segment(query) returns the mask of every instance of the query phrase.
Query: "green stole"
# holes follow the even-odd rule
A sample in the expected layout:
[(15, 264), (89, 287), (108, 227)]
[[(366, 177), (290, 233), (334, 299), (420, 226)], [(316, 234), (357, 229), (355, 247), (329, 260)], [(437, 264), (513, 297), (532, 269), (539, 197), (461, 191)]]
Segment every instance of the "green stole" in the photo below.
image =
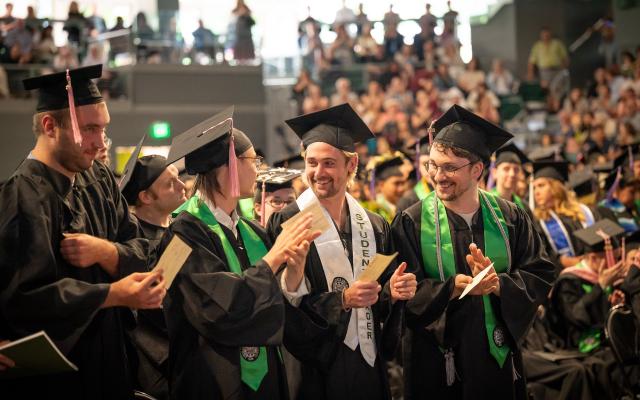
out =
[[(456, 268), (453, 244), (446, 210), (442, 201), (437, 198), (435, 192), (431, 192), (422, 202), (421, 225), (421, 233), (420, 237), (422, 254), (423, 267), (428, 278), (443, 281), (456, 275)], [(479, 192), (483, 221), (485, 250), (484, 255), (492, 260), (497, 273), (509, 272), (511, 260), (506, 222), (495, 196), (483, 191)], [(510, 347), (506, 344), (504, 331), (498, 326), (489, 295), (482, 296), (486, 331), (490, 353), (502, 368), (510, 351)]]
[(238, 203), (240, 210), (241, 215), (250, 220), (254, 220), (254, 202), (252, 198), (242, 198), (244, 199), (240, 199)]
[[(596, 328), (587, 328), (580, 336), (578, 342), (578, 348), (581, 353), (589, 353), (596, 349), (600, 348), (602, 341), (601, 330)], [(581, 287), (585, 294), (590, 294), (593, 290), (594, 285), (589, 282), (584, 282), (586, 283), (581, 283)], [(575, 266), (581, 268), (589, 268), (585, 263), (583, 259)], [(610, 294), (613, 290), (606, 290), (605, 288), (605, 293)], [(584, 279), (581, 280), (585, 281)]]
[[(524, 203), (523, 203), (521, 198), (518, 196), (514, 194), (511, 201), (517, 205), (520, 209), (525, 210)], [(499, 196), (499, 194), (497, 190), (497, 188), (493, 188), (490, 193), (494, 194), (497, 196)]]
[[(185, 211), (202, 221), (220, 238), (228, 265), (229, 269), (235, 274), (242, 275), (243, 273), (239, 260), (230, 242), (208, 206), (195, 195), (174, 212), (174, 214)], [(241, 376), (242, 381), (253, 390), (257, 391), (262, 381), (268, 372), (267, 352), (265, 347), (257, 348), (244, 348), (258, 351), (257, 357), (253, 352), (248, 358), (243, 354), (242, 349), (240, 354)], [(266, 255), (267, 251), (265, 244), (246, 221), (239, 219), (237, 226), (240, 237), (245, 246), (250, 263), (254, 265)]]
[(420, 201), (426, 198), (429, 192), (427, 187), (425, 184), (424, 180), (421, 179), (414, 187), (414, 191)]

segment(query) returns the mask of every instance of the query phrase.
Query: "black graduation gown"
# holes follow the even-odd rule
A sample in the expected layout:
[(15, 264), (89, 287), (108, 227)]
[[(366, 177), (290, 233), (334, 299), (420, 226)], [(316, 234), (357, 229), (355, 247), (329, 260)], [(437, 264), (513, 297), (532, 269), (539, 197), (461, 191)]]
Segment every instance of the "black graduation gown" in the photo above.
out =
[[(168, 399), (168, 373), (169, 339), (162, 309), (154, 309), (150, 310), (137, 310), (137, 326), (130, 333), (130, 338), (136, 349), (137, 359), (137, 384), (140, 390), (159, 400)], [(143, 237), (149, 240), (150, 249), (155, 250), (166, 230), (166, 227), (159, 226), (137, 218), (138, 223)], [(148, 261), (150, 266), (155, 264), (156, 255), (154, 250)]]
[[(393, 356), (399, 343), (403, 320), (403, 302), (397, 302), (391, 306), (389, 287), (386, 283), (395, 269), (396, 263), (392, 264), (379, 280), (383, 287), (378, 303), (372, 306), (377, 353), (375, 364), (373, 368), (368, 365), (362, 356), (358, 347), (354, 352), (343, 343), (348, 327), (351, 311), (344, 311), (342, 307), (341, 292), (329, 292), (321, 260), (313, 242), (306, 259), (305, 276), (309, 285), (309, 294), (303, 297), (299, 307), (293, 307), (287, 301), (287, 308), (284, 343), (287, 350), (301, 362), (301, 377), (300, 391), (297, 398), (306, 400), (311, 399), (391, 399), (385, 368), (385, 361)], [(366, 211), (373, 227), (378, 253), (389, 254), (393, 252), (389, 226), (381, 216)], [(281, 230), (281, 224), (299, 212), (298, 203), (292, 203), (281, 211), (273, 214), (269, 221), (267, 230), (271, 238), (275, 238)], [(345, 232), (341, 233), (352, 261), (352, 246), (349, 222)], [(380, 327), (384, 321), (384, 330)]]
[[(406, 303), (406, 320), (408, 329), (403, 342), (406, 399), (439, 398), (461, 398), (468, 399), (491, 398), (526, 398), (524, 379), (514, 380), (513, 364), (518, 374), (522, 375), (522, 363), (518, 346), (533, 320), (537, 308), (547, 296), (553, 276), (553, 266), (546, 256), (542, 241), (525, 212), (512, 203), (497, 199), (507, 224), (512, 260), (512, 272), (499, 274), (502, 297), (490, 296), (496, 318), (499, 324), (506, 328), (506, 340), (515, 356), (509, 355), (502, 369), (490, 353), (484, 321), (483, 304), (481, 296), (469, 296), (462, 300), (449, 300), (455, 284), (453, 276), (443, 282), (427, 278), (423, 269), (420, 239), (422, 203), (416, 204), (397, 216), (392, 225), (393, 238), (402, 261), (407, 261), (409, 271), (417, 275), (418, 289), (414, 298)], [(454, 249), (457, 273), (472, 275), (465, 258), (472, 241), (484, 250), (483, 222), (481, 209), (473, 216), (473, 233), (463, 218), (447, 209), (447, 213)], [(451, 387), (446, 386), (445, 358), (439, 347), (453, 349), (457, 379)]]
[[(225, 226), (221, 226), (237, 255), (244, 273), (242, 277), (231, 272), (219, 237), (203, 222), (186, 212), (182, 212), (168, 228), (157, 249), (159, 255), (176, 234), (192, 248), (192, 252), (169, 289), (163, 307), (169, 335), (170, 345), (169, 355), (170, 397), (174, 399), (283, 399), (287, 398), (286, 379), (276, 346), (282, 343), (284, 320), (284, 302), (279, 285), (271, 270), (262, 260), (251, 267), (244, 245)], [(256, 393), (241, 381), (240, 350), (244, 346), (267, 346), (268, 372)], [(261, 237), (268, 249), (271, 244), (260, 226), (249, 221), (255, 232)]]
[(632, 266), (629, 271), (624, 281), (620, 286), (620, 288), (625, 294), (625, 303), (631, 306), (634, 315), (636, 319), (640, 321), (640, 269), (636, 266)]
[[(601, 346), (590, 353), (583, 363), (591, 373), (593, 398), (616, 398), (615, 394), (620, 382), (612, 382), (612, 378), (616, 379), (620, 378), (615, 373), (615, 359), (611, 350), (606, 344), (604, 328), (610, 307), (607, 293), (597, 284), (593, 284), (573, 274), (562, 274), (555, 283), (551, 294), (549, 316), (551, 329), (562, 338), (565, 349), (577, 350), (581, 335), (589, 329), (595, 329), (600, 330)], [(591, 292), (586, 291), (584, 286), (592, 286)]]
[(125, 308), (99, 308), (107, 296), (112, 278), (97, 265), (86, 268), (77, 268), (68, 264), (62, 257), (59, 251), (64, 232), (85, 233), (114, 242), (118, 251), (120, 272), (146, 269), (148, 242), (144, 239), (136, 239), (138, 228), (128, 211), (127, 205), (120, 193), (113, 174), (101, 163), (95, 162), (91, 168), (76, 174), (74, 184), (65, 176), (36, 160), (27, 159), (17, 169), (2, 189), (0, 199), (0, 337), (14, 340), (41, 330), (45, 330), (70, 360), (78, 366), (79, 372), (2, 383), (2, 395), (11, 394), (12, 386), (20, 388), (21, 398), (37, 398), (37, 392), (47, 396), (61, 396), (66, 399), (111, 399), (132, 397), (133, 389), (126, 348), (125, 326), (133, 324), (132, 312)]
[(404, 195), (400, 198), (396, 206), (397, 214), (405, 210), (414, 204), (419, 202), (420, 200), (417, 195), (413, 188), (404, 193)]

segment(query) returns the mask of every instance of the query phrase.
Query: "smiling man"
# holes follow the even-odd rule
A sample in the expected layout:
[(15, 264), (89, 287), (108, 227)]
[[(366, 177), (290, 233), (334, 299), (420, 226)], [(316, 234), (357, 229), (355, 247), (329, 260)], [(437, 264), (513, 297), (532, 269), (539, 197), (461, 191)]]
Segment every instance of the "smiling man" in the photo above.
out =
[(104, 132), (110, 121), (107, 106), (92, 80), (101, 76), (101, 65), (68, 71), (75, 96), (68, 96), (65, 72), (33, 78), (24, 81), (25, 89), (39, 89), (37, 112), (32, 120), (36, 140), (35, 147), (6, 183), (0, 195), (0, 294), (0, 337), (14, 340), (43, 329), (78, 368), (78, 372), (8, 381), (3, 383), (3, 397), (33, 398), (58, 395), (68, 399), (129, 398), (133, 396), (132, 372), (126, 348), (125, 325), (134, 321), (129, 309), (158, 308), (166, 292), (159, 273), (135, 273), (120, 279), (128, 269), (145, 270), (148, 241), (137, 238), (138, 230), (119, 191), (113, 174), (102, 164), (93, 160), (104, 145)]
[[(511, 138), (511, 134), (458, 106), (453, 106), (434, 124), (438, 133), (433, 142), (427, 168), (435, 188), (425, 199), (398, 215), (392, 225), (394, 242), (402, 260), (407, 262), (409, 270), (416, 274), (419, 284), (415, 297), (407, 302), (406, 315), (408, 329), (404, 344), (405, 399), (420, 399), (428, 395), (434, 398), (475, 398), (526, 399), (526, 389), (522, 375), (522, 363), (518, 343), (527, 330), (538, 306), (546, 297), (552, 280), (554, 267), (546, 258), (542, 242), (525, 212), (512, 203), (478, 189), (478, 182), (493, 152)], [(490, 266), (494, 267), (463, 300), (457, 298), (479, 272)]]
[(306, 258), (305, 279), (294, 292), (281, 285), (290, 306), (285, 323), (285, 347), (302, 363), (300, 393), (292, 393), (292, 398), (317, 399), (391, 399), (384, 363), (390, 352), (394, 351), (400, 335), (403, 302), (414, 296), (416, 284), (415, 275), (404, 273), (405, 264), (394, 270), (391, 266), (380, 279), (380, 283), (361, 281), (356, 279), (376, 253), (389, 254), (392, 250), (389, 225), (382, 217), (364, 210), (346, 190), (356, 173), (358, 162), (355, 144), (373, 137), (369, 129), (347, 103), (329, 109), (305, 115), (286, 121), (301, 139), (304, 150), (305, 164), (304, 176), (309, 187), (294, 203), (272, 215), (268, 225), (269, 234), (274, 237), (281, 233), (283, 223), (314, 202), (319, 201), (330, 229), (313, 241)]

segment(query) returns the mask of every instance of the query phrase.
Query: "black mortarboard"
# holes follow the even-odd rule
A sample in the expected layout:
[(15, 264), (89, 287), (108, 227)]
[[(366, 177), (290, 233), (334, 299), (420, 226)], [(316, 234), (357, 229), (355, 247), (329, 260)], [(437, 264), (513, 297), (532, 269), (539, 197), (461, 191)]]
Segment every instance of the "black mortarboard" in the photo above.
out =
[(587, 252), (600, 252), (604, 251), (605, 239), (597, 232), (601, 232), (612, 238), (612, 245), (615, 247), (617, 243), (616, 237), (623, 235), (626, 231), (620, 225), (608, 219), (603, 219), (584, 229), (578, 230), (573, 233), (576, 239), (577, 239), (584, 244)]
[(613, 170), (614, 170), (615, 166), (614, 167), (614, 163), (615, 162), (610, 161), (603, 163), (599, 163), (592, 166), (592, 169), (594, 173), (607, 173)]
[(568, 179), (567, 186), (568, 187), (575, 192), (576, 196), (581, 197), (587, 196), (597, 191), (597, 184), (595, 175), (591, 171), (587, 170), (583, 170), (581, 171), (577, 171), (570, 174)]
[(302, 174), (302, 170), (281, 168), (271, 168), (271, 169), (260, 171), (256, 179), (257, 183), (257, 195), (261, 194), (264, 182), (265, 193), (271, 193), (281, 189), (292, 188), (293, 186), (293, 180), (300, 176)]
[[(25, 90), (30, 90), (39, 89), (37, 108), (37, 112), (51, 111), (64, 109), (69, 107), (67, 88), (66, 72), (61, 72), (30, 78), (23, 80), (23, 85)], [(104, 101), (97, 87), (92, 79), (100, 78), (102, 74), (102, 64), (74, 69), (69, 71), (75, 102), (75, 106), (81, 106), (99, 103)]]
[(311, 144), (317, 142), (322, 142), (327, 143), (343, 151), (354, 152), (356, 143), (362, 142), (375, 137), (367, 126), (349, 104), (347, 103), (336, 106), (320, 111), (299, 116), (285, 121), (301, 140), (305, 149)]
[(299, 154), (298, 154), (282, 159), (273, 163), (273, 167), (282, 168), (288, 168), (304, 170), (305, 164), (304, 158)]
[(158, 178), (165, 170), (167, 166), (167, 160), (164, 156), (156, 155), (149, 155), (137, 159), (129, 180), (127, 184), (123, 185), (121, 190), (124, 197), (130, 205), (135, 205), (140, 192), (148, 189)]
[(379, 181), (385, 180), (393, 176), (403, 176), (400, 168), (404, 163), (404, 159), (400, 156), (395, 156), (395, 157), (384, 159), (376, 163), (374, 167), (375, 179)]
[(541, 178), (549, 178), (558, 180), (563, 183), (568, 180), (568, 162), (564, 161), (538, 161), (533, 163), (533, 167), (534, 179)]
[[(186, 170), (190, 175), (201, 174), (229, 163), (229, 143), (234, 107), (232, 106), (189, 129), (173, 139), (167, 162), (170, 164), (184, 157)], [(235, 153), (236, 157), (248, 150), (253, 145), (248, 137), (241, 131), (234, 128), (233, 130)]]
[(478, 156), (484, 161), (488, 161), (493, 153), (508, 141), (513, 138), (513, 135), (501, 128), (458, 105), (453, 105), (449, 110), (438, 119), (433, 125), (437, 133), (433, 142), (438, 142), (466, 150)]
[(511, 163), (516, 164), (523, 165), (531, 161), (529, 159), (514, 143), (509, 143), (496, 150), (496, 156), (495, 167), (502, 163)]
[(553, 161), (559, 158), (562, 158), (562, 151), (560, 145), (554, 144), (554, 145), (542, 147), (538, 147), (529, 152), (528, 157), (531, 161)]
[[(621, 168), (620, 173), (620, 177), (617, 188), (621, 188), (632, 185), (639, 185), (640, 181), (634, 176), (632, 172)], [(614, 184), (618, 175), (618, 168), (614, 168), (605, 179), (605, 190), (609, 190)]]

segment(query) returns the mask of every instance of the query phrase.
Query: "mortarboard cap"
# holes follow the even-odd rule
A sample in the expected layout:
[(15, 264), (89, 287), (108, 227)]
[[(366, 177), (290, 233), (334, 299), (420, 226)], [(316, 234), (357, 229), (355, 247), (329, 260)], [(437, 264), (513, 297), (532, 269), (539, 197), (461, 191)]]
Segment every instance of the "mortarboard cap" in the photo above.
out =
[(375, 180), (382, 181), (394, 176), (401, 176), (403, 175), (400, 168), (404, 163), (404, 158), (398, 155), (390, 158), (383, 159), (375, 163), (374, 168)]
[(282, 159), (273, 163), (273, 166), (277, 168), (288, 168), (304, 170), (305, 164), (304, 158), (299, 154), (298, 154)]
[(260, 171), (256, 179), (257, 183), (257, 195), (261, 194), (263, 186), (266, 193), (271, 193), (281, 189), (293, 188), (292, 187), (294, 179), (298, 178), (302, 174), (302, 170), (281, 168), (272, 168), (262, 171)]
[[(39, 90), (38, 95), (37, 112), (52, 111), (69, 108), (69, 102), (68, 98), (66, 72), (61, 72), (30, 78), (23, 80), (23, 85), (25, 90)], [(72, 87), (75, 106), (81, 106), (99, 103), (104, 101), (103, 97), (92, 79), (100, 78), (102, 74), (102, 64), (95, 65), (69, 70)]]
[(604, 233), (607, 236), (611, 237), (613, 247), (617, 245), (615, 238), (624, 234), (625, 230), (618, 224), (608, 219), (603, 219), (584, 229), (578, 230), (573, 233), (576, 239), (585, 245), (586, 252), (600, 252), (604, 251), (605, 240), (598, 232)]
[(531, 161), (552, 161), (560, 159), (563, 157), (562, 152), (561, 145), (555, 144), (554, 145), (542, 147), (538, 147), (529, 152), (528, 157)]
[[(640, 185), (640, 181), (634, 176), (632, 172), (621, 168), (620, 178), (618, 182), (618, 188), (622, 188), (628, 186), (634, 185), (636, 186)], [(607, 176), (605, 180), (605, 190), (609, 190), (614, 184), (618, 175), (618, 168), (614, 168)]]
[(564, 161), (537, 161), (533, 163), (533, 169), (534, 179), (541, 178), (548, 178), (555, 179), (559, 181), (565, 183), (568, 179), (568, 162)]
[(587, 170), (582, 170), (571, 173), (568, 178), (567, 187), (574, 191), (577, 197), (582, 197), (590, 195), (597, 191), (597, 184), (595, 175), (591, 171)]
[[(229, 151), (234, 107), (232, 106), (189, 129), (173, 139), (167, 162), (170, 164), (184, 157), (186, 171), (191, 175), (202, 174), (219, 167), (225, 165), (229, 162)], [(252, 147), (250, 139), (240, 130), (233, 128), (234, 144), (236, 157)]]
[(457, 105), (453, 105), (449, 110), (438, 119), (433, 125), (437, 133), (433, 142), (438, 142), (460, 148), (478, 156), (484, 161), (488, 161), (493, 153), (497, 149), (513, 138), (513, 135), (503, 129), (480, 117), (468, 110)]
[(121, 189), (122, 193), (127, 201), (131, 205), (135, 205), (139, 193), (149, 188), (167, 168), (166, 158), (159, 155), (150, 155), (148, 156), (144, 156), (135, 160), (135, 164), (127, 183)]
[(531, 161), (529, 159), (514, 143), (509, 143), (496, 150), (496, 156), (495, 167), (502, 163), (511, 163), (516, 164), (523, 165)]
[(347, 103), (316, 112), (303, 115), (285, 121), (301, 140), (305, 149), (311, 144), (317, 142), (323, 142), (331, 145), (341, 150), (351, 152), (355, 151), (355, 144), (375, 137), (367, 126), (349, 104)]

